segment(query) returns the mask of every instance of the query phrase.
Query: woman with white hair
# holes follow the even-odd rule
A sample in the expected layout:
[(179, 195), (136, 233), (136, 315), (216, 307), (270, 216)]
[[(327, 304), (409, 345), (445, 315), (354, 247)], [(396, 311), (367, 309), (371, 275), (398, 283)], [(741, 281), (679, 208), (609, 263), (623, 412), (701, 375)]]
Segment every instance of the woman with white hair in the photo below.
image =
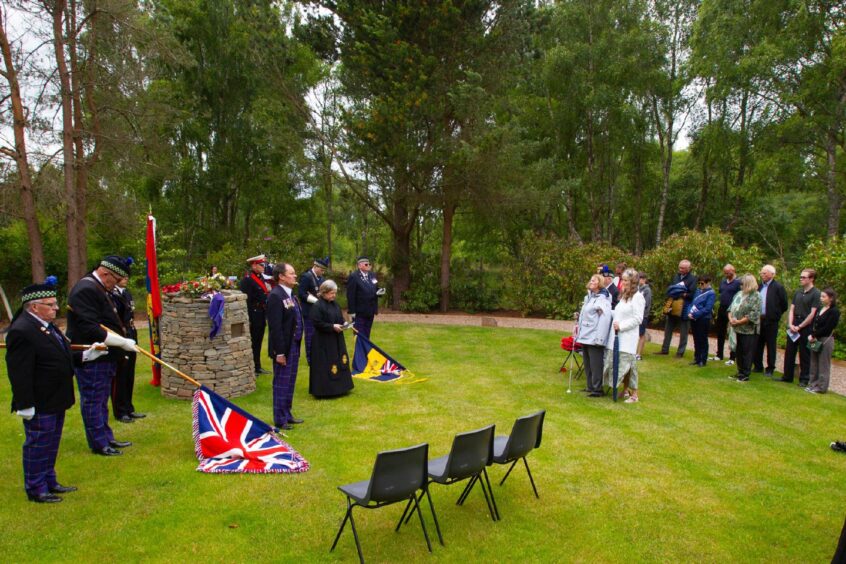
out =
[(349, 359), (343, 333), (344, 320), (340, 308), (335, 300), (338, 288), (334, 281), (326, 280), (319, 286), (317, 303), (313, 304), (309, 315), (315, 329), (312, 344), (309, 377), (309, 393), (318, 398), (335, 396), (346, 394), (354, 387), (351, 376)]
[(639, 401), (638, 392), (638, 376), (636, 355), (639, 338), (639, 328), (642, 322), (645, 308), (645, 300), (642, 294), (638, 291), (639, 275), (635, 269), (628, 269), (621, 275), (622, 282), (620, 296), (620, 300), (612, 313), (613, 320), (609, 337), (606, 346), (604, 368), (604, 384), (610, 388), (613, 384), (613, 360), (614, 332), (616, 332), (619, 343), (619, 358), (618, 375), (623, 385), (623, 395), (626, 403), (635, 403)]

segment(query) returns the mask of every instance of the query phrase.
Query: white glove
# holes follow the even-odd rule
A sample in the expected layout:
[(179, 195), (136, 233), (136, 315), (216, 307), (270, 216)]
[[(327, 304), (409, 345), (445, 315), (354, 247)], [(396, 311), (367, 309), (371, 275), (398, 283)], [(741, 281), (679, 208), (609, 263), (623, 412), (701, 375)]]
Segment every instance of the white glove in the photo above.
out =
[(354, 321), (356, 317), (356, 315), (355, 313), (351, 313), (350, 316), (351, 321)]
[(89, 349), (83, 351), (82, 358), (83, 362), (89, 362), (95, 360), (100, 357), (108, 354), (108, 350), (99, 350), (95, 347), (104, 346), (106, 343), (93, 343)]
[(376, 295), (379, 296), (385, 295), (386, 291), (386, 289), (384, 288), (380, 288), (376, 291)]
[(308, 294), (307, 298), (307, 302), (311, 304), (317, 303), (318, 301), (318, 299), (314, 296), (310, 294)]
[(34, 417), (35, 413), (35, 407), (31, 407), (26, 409), (16, 411), (16, 414), (26, 420), (30, 420)]
[(111, 332), (107, 332), (107, 336), (103, 343), (110, 347), (117, 347), (130, 352), (136, 352), (135, 345), (136, 344), (134, 340), (126, 338)]

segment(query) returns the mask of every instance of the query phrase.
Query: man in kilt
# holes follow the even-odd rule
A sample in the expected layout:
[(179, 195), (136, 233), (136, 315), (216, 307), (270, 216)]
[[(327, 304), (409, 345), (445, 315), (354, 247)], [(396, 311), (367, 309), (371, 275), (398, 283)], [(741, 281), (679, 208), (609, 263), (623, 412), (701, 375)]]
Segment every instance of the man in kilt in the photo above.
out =
[(302, 336), (304, 327), (301, 306), (297, 297), (292, 290), (297, 280), (293, 266), (284, 262), (275, 265), (273, 273), (274, 280), (277, 284), (269, 294), (267, 302), (267, 316), (269, 332), (268, 352), (273, 364), (273, 404), (274, 424), (283, 429), (290, 429), (292, 424), (303, 423), (302, 419), (295, 418), (291, 411), (298, 368)]
[(109, 354), (95, 361), (77, 366), (76, 373), (80, 395), (80, 405), (88, 445), (95, 454), (106, 456), (121, 455), (120, 448), (131, 446), (130, 442), (116, 440), (108, 423), (109, 415), (108, 402), (119, 359), (126, 352), (135, 352), (135, 340), (125, 337), (127, 330), (118, 313), (111, 293), (120, 279), (127, 277), (129, 266), (124, 258), (112, 255), (104, 258), (95, 270), (85, 276), (73, 287), (68, 298), (68, 336), (73, 344), (103, 342), (110, 347)]
[[(28, 286), (21, 292), (22, 306), (13, 319), (6, 338), (7, 352), (6, 359), (7, 369), (12, 391), (12, 411), (22, 418), (25, 434), (22, 452), (25, 490), (29, 500), (38, 503), (55, 503), (63, 500), (57, 494), (77, 491), (75, 487), (62, 485), (58, 482), (55, 468), (66, 412), (74, 403), (73, 378), (73, 359), (70, 345), (63, 333), (53, 324), (58, 308), (55, 277), (50, 276), (45, 283)], [(106, 352), (92, 348), (83, 352), (83, 361), (93, 360)]]
[(304, 324), (305, 347), (307, 360), (310, 366), (311, 362), (310, 356), (312, 339), (314, 334), (314, 327), (310, 319), (310, 312), (312, 305), (318, 301), (318, 293), (320, 285), (324, 282), (324, 275), (329, 266), (330, 257), (314, 259), (312, 268), (307, 271), (300, 276), (297, 293), (299, 298), (300, 303), (303, 309), (302, 313)]

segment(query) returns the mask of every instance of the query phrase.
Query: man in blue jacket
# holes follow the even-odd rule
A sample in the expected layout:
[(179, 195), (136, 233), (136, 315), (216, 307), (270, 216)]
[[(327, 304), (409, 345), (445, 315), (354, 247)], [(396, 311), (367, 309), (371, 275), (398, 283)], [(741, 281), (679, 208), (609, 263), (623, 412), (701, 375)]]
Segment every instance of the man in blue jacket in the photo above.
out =
[(357, 261), (358, 269), (349, 275), (347, 283), (347, 295), (348, 311), (354, 322), (354, 327), (358, 333), (369, 339), (374, 318), (378, 311), (378, 297), (385, 294), (385, 289), (377, 287), (378, 281), (371, 271), (371, 260), (365, 256), (360, 256)]
[(698, 281), (699, 288), (695, 294), (688, 315), (691, 322), (694, 341), (694, 360), (691, 364), (701, 367), (705, 367), (708, 355), (708, 334), (712, 317), (713, 306), (716, 300), (716, 295), (711, 285), (711, 276), (702, 274)]

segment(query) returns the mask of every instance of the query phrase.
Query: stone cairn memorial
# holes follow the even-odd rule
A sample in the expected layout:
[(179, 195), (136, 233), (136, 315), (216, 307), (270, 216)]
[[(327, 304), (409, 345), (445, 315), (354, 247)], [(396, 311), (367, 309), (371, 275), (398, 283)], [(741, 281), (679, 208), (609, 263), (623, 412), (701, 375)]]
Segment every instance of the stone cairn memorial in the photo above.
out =
[[(164, 361), (226, 398), (239, 397), (253, 392), (256, 388), (248, 320), (246, 295), (236, 290), (222, 290), (225, 301), (223, 325), (214, 339), (208, 339), (212, 324), (208, 313), (210, 301), (177, 294), (164, 294), (160, 328), (161, 336), (161, 356)], [(166, 397), (185, 399), (192, 398), (195, 386), (163, 366), (161, 382), (161, 394)]]

